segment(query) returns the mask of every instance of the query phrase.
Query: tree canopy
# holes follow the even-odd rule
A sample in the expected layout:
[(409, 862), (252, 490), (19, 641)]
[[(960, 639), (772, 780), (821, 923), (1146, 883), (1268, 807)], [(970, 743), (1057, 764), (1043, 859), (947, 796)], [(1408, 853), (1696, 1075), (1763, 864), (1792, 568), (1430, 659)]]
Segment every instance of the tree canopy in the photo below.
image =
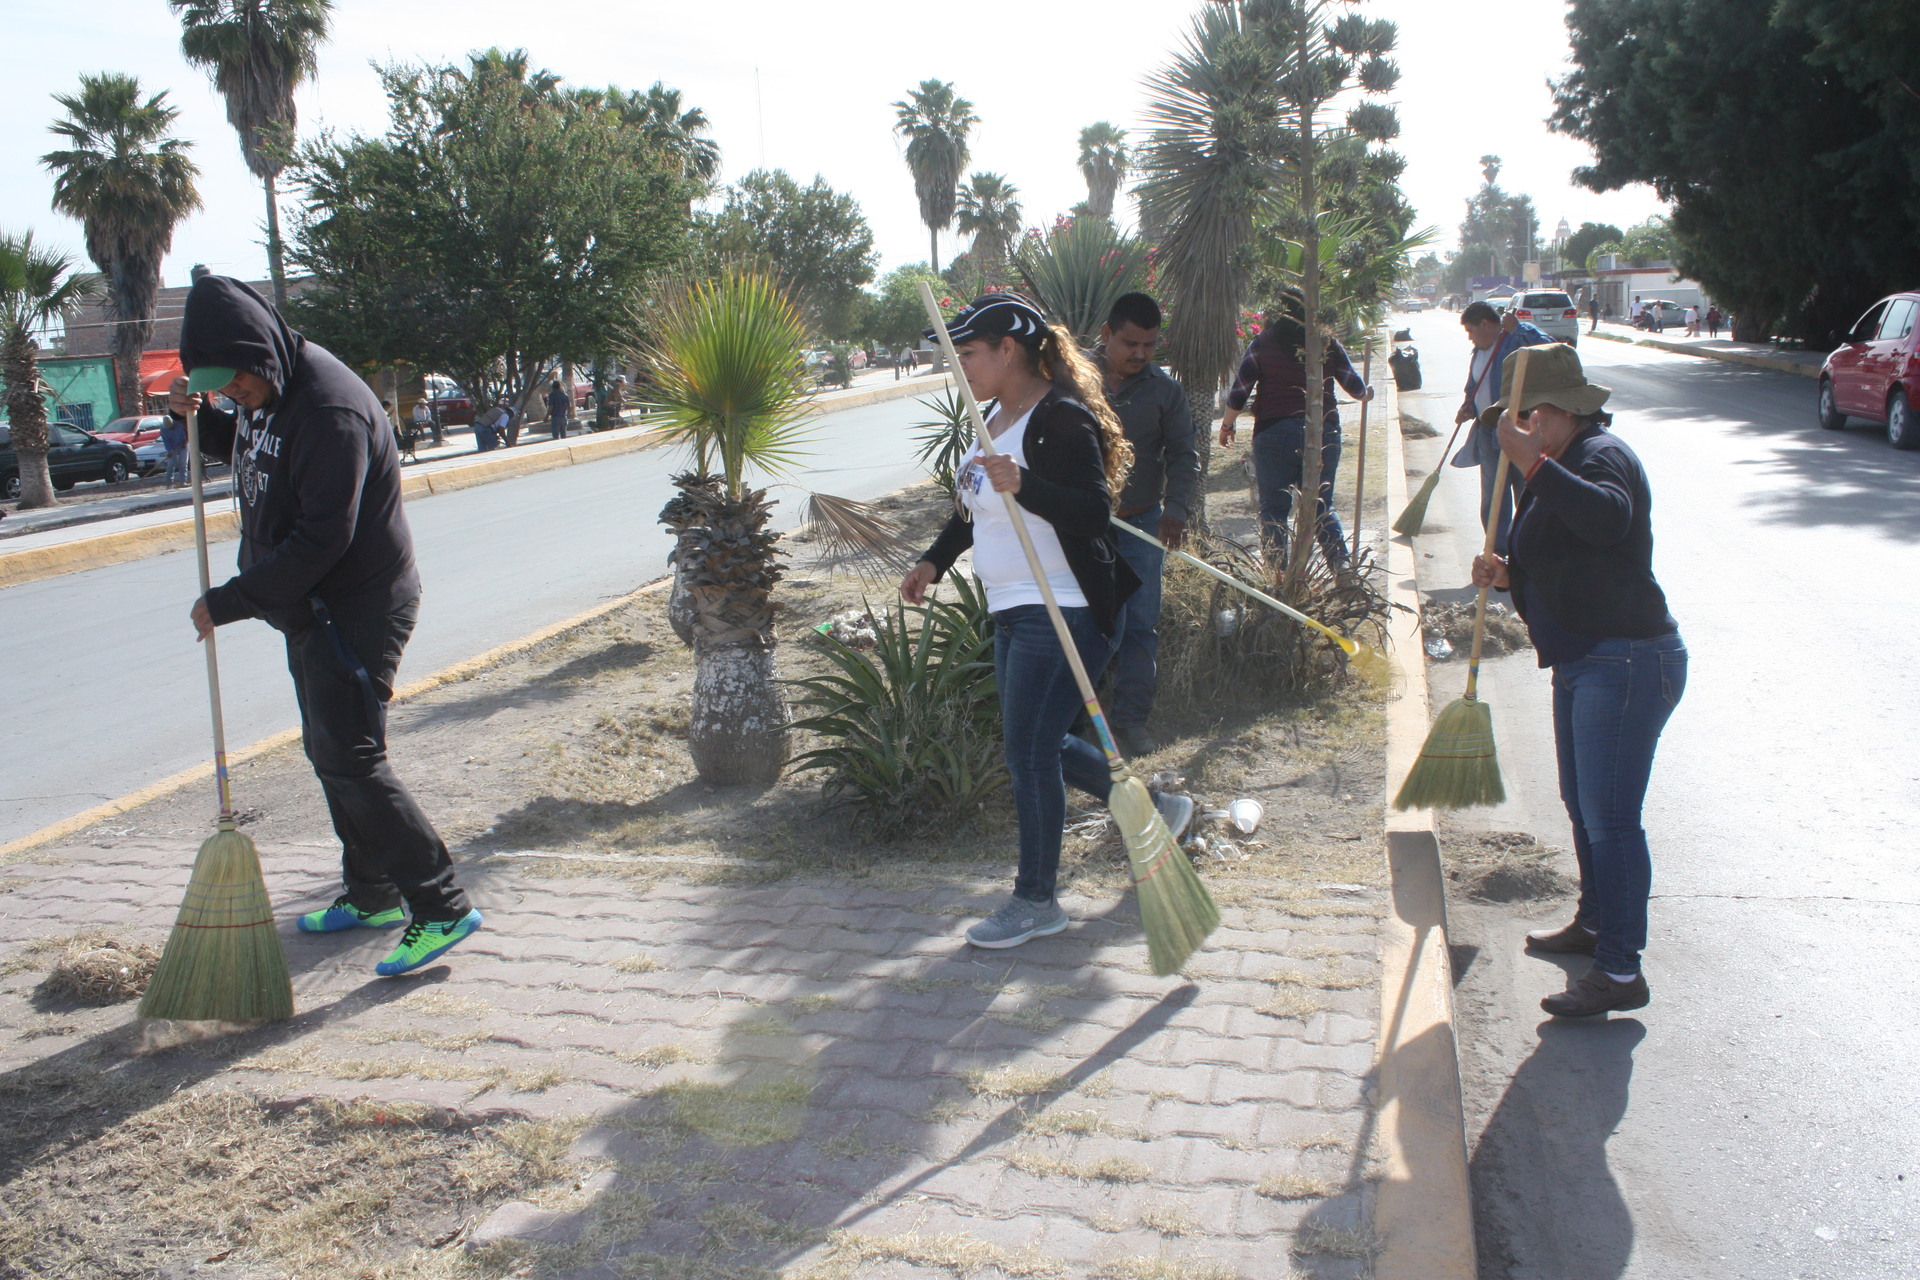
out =
[(1618, 227), (1611, 224), (1583, 221), (1562, 246), (1561, 255), (1564, 263), (1584, 265), (1590, 253), (1601, 246), (1619, 242), (1625, 233)]
[(467, 66), (392, 66), (380, 72), (392, 109), (385, 136), (326, 137), (302, 149), (293, 172), (306, 200), (292, 259), (312, 274), (315, 283), (291, 307), (297, 323), (344, 358), (364, 366), (400, 363), (450, 373), (475, 395), (509, 394), (520, 400), (557, 361), (585, 362), (605, 352), (609, 333), (649, 274), (679, 257), (684, 248), (688, 199), (700, 189), (681, 156), (593, 94), (564, 94), (556, 76), (530, 69), (525, 54), (474, 55)]
[(924, 279), (932, 283), (938, 296), (944, 292), (946, 285), (926, 263), (913, 263), (892, 270), (882, 278), (863, 311), (861, 336), (891, 349), (917, 346), (928, 322), (918, 291), (918, 283)]
[(1589, 143), (1597, 160), (1574, 176), (1595, 191), (1646, 183), (1671, 204), (1674, 265), (1736, 314), (1740, 337), (1755, 338), (1772, 331), (1824, 342), (1881, 294), (1920, 278), (1920, 208), (1912, 198), (1920, 170), (1920, 103), (1910, 68), (1920, 64), (1920, 13), (1902, 0), (1573, 0), (1568, 15), (1575, 69), (1557, 84), (1553, 128)]
[(1489, 155), (1481, 157), (1483, 184), (1467, 203), (1466, 213), (1459, 227), (1459, 246), (1445, 269), (1444, 284), (1449, 293), (1466, 293), (1466, 281), (1479, 276), (1520, 276), (1523, 263), (1531, 257), (1539, 220), (1530, 196), (1510, 194), (1497, 184), (1501, 157)]
[(872, 233), (856, 198), (836, 191), (818, 176), (805, 188), (784, 170), (755, 169), (728, 190), (724, 208), (705, 225), (710, 248), (721, 261), (764, 268), (821, 334), (841, 339), (852, 334), (862, 287), (873, 280), (876, 266)]

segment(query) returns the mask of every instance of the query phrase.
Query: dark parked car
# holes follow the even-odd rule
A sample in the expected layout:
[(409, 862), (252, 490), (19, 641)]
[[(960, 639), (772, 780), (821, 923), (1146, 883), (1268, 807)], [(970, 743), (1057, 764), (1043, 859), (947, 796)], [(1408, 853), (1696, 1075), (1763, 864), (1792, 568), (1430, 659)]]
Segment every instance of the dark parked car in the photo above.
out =
[[(138, 465), (132, 450), (122, 443), (107, 440), (66, 424), (49, 423), (48, 465), (55, 489), (66, 490), (83, 481), (102, 480), (110, 484), (123, 481), (136, 472)], [(0, 427), (0, 496), (12, 501), (20, 496), (19, 467), (9, 428)]]
[(1920, 449), (1920, 421), (1916, 420), (1915, 401), (1920, 398), (1920, 292), (1896, 294), (1876, 303), (1855, 325), (1843, 343), (1829, 355), (1821, 372), (1818, 407), (1819, 425), (1832, 431), (1845, 428), (1849, 415), (1886, 424), (1890, 444), (1902, 450)]

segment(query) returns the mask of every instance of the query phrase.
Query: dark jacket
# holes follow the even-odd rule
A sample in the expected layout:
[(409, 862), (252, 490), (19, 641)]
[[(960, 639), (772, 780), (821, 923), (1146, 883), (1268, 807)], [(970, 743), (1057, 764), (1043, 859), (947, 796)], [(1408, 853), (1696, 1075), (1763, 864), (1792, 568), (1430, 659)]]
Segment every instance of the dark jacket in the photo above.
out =
[[(1151, 362), (1140, 373), (1126, 379), (1108, 393), (1108, 399), (1134, 451), (1134, 461), (1116, 509), (1123, 514), (1136, 513), (1162, 505), (1167, 516), (1188, 524), (1199, 486), (1200, 464), (1191, 411), (1183, 386)], [(1105, 371), (1105, 353), (1095, 352), (1099, 365)]]
[[(1494, 348), (1485, 377), (1492, 381), (1497, 400), (1505, 362), (1512, 353), (1523, 347), (1550, 343), (1554, 340), (1543, 331), (1527, 322), (1518, 322), (1513, 332), (1504, 332)], [(1453, 457), (1451, 465), (1461, 468), (1496, 465), (1500, 453), (1494, 429), (1482, 425), (1476, 420), (1469, 429), (1467, 440)], [(1465, 386), (1463, 405), (1471, 408), (1477, 388), (1470, 359)]]
[[(1116, 530), (1111, 525), (1111, 497), (1105, 474), (1105, 450), (1096, 418), (1079, 401), (1051, 390), (1035, 407), (1025, 429), (1023, 451), (1029, 464), (1021, 470), (1021, 488), (1014, 498), (1021, 508), (1048, 522), (1058, 538), (1066, 560), (1102, 633), (1112, 636), (1121, 604), (1141, 585), (1138, 577), (1119, 555)], [(936, 582), (973, 543), (974, 526), (957, 514), (921, 558), (936, 567)]]
[(207, 275), (193, 286), (186, 304), (179, 352), (186, 370), (210, 364), (255, 374), (275, 386), (278, 398), (266, 413), (200, 411), (201, 452), (214, 460), (231, 460), (241, 511), (240, 574), (207, 594), (208, 609), (216, 625), (256, 616), (287, 633), (314, 625), (310, 598), (317, 596), (337, 615), (390, 610), (419, 596), (420, 584), (402, 501), (400, 472), (394, 437), (383, 408), (368, 385), (335, 357), (291, 330), (268, 302), (243, 282)]
[[(1265, 426), (1284, 418), (1305, 418), (1305, 365), (1301, 357), (1305, 331), (1299, 323), (1270, 324), (1246, 350), (1226, 401), (1234, 410), (1245, 410), (1251, 396), (1256, 434)], [(1364, 398), (1366, 386), (1340, 342), (1329, 337), (1323, 364), (1323, 412), (1328, 418), (1336, 414), (1335, 382), (1356, 399)]]
[(1633, 451), (1616, 436), (1596, 425), (1573, 439), (1559, 460), (1544, 460), (1527, 483), (1519, 503), (1511, 538), (1509, 570), (1514, 602), (1525, 618), (1530, 598), (1546, 606), (1561, 629), (1586, 638), (1652, 639), (1679, 629), (1652, 571), (1651, 493), (1645, 472)]

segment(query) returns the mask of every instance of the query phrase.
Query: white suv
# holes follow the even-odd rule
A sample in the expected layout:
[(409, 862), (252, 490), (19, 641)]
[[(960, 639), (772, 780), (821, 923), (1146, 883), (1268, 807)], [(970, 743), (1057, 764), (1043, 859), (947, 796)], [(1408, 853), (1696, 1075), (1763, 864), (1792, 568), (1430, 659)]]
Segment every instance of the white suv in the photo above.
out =
[(1511, 299), (1510, 307), (1519, 321), (1532, 324), (1557, 342), (1577, 345), (1580, 326), (1579, 312), (1570, 296), (1562, 291), (1530, 291), (1517, 294)]

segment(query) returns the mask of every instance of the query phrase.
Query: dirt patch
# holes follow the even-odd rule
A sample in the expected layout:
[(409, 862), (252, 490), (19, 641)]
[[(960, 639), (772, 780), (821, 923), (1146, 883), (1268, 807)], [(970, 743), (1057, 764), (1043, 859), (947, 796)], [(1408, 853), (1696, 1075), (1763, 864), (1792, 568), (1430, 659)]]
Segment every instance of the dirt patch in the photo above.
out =
[[(1463, 657), (1470, 653), (1476, 607), (1473, 602), (1443, 603), (1429, 599), (1422, 603), (1422, 632), (1429, 644), (1437, 637), (1444, 638), (1456, 654)], [(1483, 655), (1500, 655), (1531, 648), (1531, 640), (1524, 621), (1505, 604), (1490, 600), (1487, 607)]]
[(1562, 868), (1572, 863), (1571, 853), (1542, 843), (1522, 832), (1465, 832), (1442, 820), (1441, 844), (1449, 878), (1458, 893), (1476, 901), (1492, 903), (1528, 902), (1566, 897), (1578, 892), (1578, 879)]

